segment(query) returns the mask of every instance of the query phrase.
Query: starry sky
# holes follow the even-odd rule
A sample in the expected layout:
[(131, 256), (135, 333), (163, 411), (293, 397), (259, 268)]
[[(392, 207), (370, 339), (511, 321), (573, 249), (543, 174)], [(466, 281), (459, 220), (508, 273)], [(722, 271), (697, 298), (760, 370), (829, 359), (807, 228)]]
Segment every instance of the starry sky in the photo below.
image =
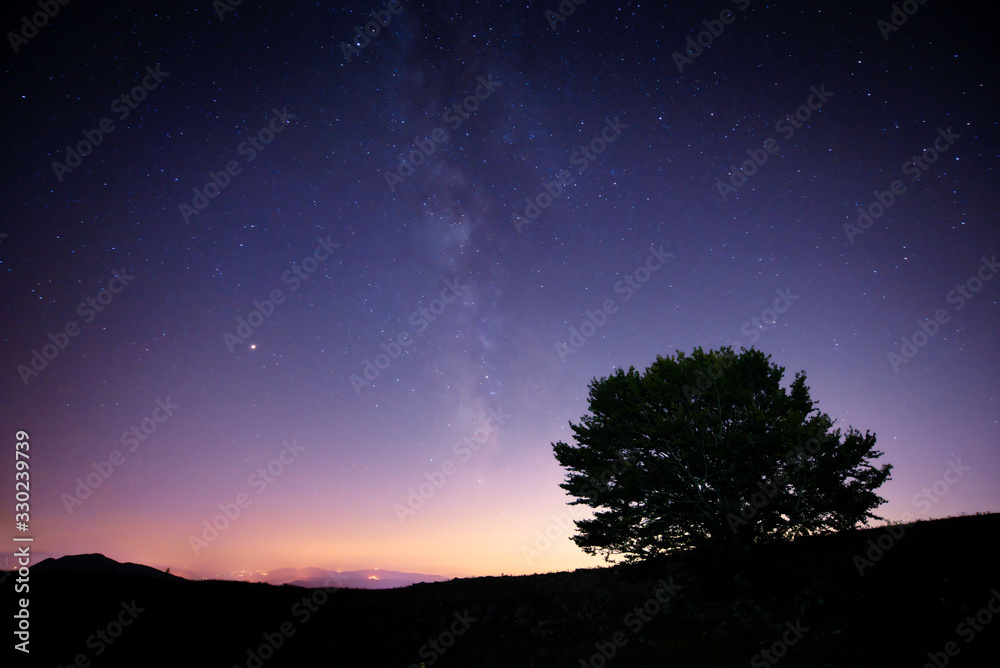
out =
[[(0, 229), (3, 472), (11, 485), (17, 430), (31, 435), (31, 530), (36, 556), (100, 552), (116, 559), (209, 574), (288, 567), (379, 568), (445, 575), (532, 573), (601, 565), (570, 542), (568, 518), (583, 516), (558, 485), (565, 477), (551, 449), (586, 412), (589, 380), (697, 347), (755, 346), (792, 375), (803, 369), (817, 405), (841, 426), (873, 431), (893, 470), (879, 513), (892, 520), (1000, 510), (998, 243), (998, 147), (994, 20), (974, 2), (907, 4), (909, 15), (887, 3), (653, 2), (525, 2), (199, 2), (110, 6), (71, 2), (46, 19), (35, 2), (12, 2), (4, 11), (3, 111), (6, 121)], [(10, 493), (0, 527), (16, 536)]]

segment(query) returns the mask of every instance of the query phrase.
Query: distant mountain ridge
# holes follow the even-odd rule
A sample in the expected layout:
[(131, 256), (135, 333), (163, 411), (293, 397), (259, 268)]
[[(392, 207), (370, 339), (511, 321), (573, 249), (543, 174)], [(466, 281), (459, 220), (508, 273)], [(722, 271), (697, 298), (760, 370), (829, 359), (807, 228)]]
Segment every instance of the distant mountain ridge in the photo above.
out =
[(69, 555), (58, 558), (47, 558), (31, 567), (31, 572), (68, 572), (111, 573), (135, 576), (180, 579), (179, 577), (149, 566), (128, 562), (122, 563), (98, 553), (90, 553), (78, 555)]
[[(451, 579), (443, 576), (373, 569), (337, 572), (314, 567), (306, 568), (284, 568), (275, 570), (260, 576), (260, 581), (275, 585), (286, 584), (310, 588), (332, 587), (362, 589), (383, 589), (405, 587), (418, 583), (443, 582)], [(184, 578), (144, 565), (130, 562), (122, 563), (98, 553), (69, 555), (58, 558), (47, 558), (30, 568), (35, 572), (65, 572), (110, 573), (134, 576), (180, 579)], [(188, 572), (188, 579), (198, 579), (197, 575)]]
[(277, 585), (286, 584), (305, 587), (331, 587), (373, 589), (382, 589), (404, 587), (419, 583), (448, 581), (450, 578), (442, 576), (375, 569), (335, 572), (317, 568), (284, 568), (269, 572), (263, 579), (266, 582)]

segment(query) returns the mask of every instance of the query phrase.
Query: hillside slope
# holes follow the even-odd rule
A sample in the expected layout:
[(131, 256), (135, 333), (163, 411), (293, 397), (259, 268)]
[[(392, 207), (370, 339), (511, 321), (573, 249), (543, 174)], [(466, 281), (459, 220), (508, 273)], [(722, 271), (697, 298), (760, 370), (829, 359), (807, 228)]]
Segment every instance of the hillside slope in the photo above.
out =
[[(424, 660), (428, 666), (568, 666), (923, 666), (936, 656), (940, 666), (994, 666), (1000, 650), (1000, 514), (921, 522), (894, 528), (895, 538), (884, 528), (819, 537), (745, 553), (735, 560), (714, 560), (691, 554), (640, 567), (596, 569), (529, 576), (485, 577), (424, 584), (393, 590), (310, 589), (240, 582), (175, 580), (122, 575), (38, 572), (31, 579), (32, 665), (71, 665), (81, 653), (96, 666), (355, 666), (404, 667)], [(97, 631), (114, 632), (117, 618), (130, 622), (109, 645)]]

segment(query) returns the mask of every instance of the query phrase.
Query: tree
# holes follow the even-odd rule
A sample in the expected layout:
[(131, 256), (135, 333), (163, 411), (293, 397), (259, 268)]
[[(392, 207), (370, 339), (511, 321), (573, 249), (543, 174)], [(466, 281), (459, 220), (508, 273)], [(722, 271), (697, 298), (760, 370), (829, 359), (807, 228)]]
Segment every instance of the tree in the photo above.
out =
[(880, 518), (870, 512), (886, 501), (874, 493), (890, 477), (891, 463), (876, 467), (875, 434), (849, 428), (843, 435), (810, 397), (804, 372), (798, 372), (787, 391), (781, 384), (785, 369), (770, 362), (770, 356), (752, 348), (736, 354), (730, 346), (706, 353), (699, 347), (689, 356), (679, 351), (675, 358), (659, 356), (643, 374), (632, 368), (589, 383), (589, 413), (577, 424), (569, 423), (578, 444), (552, 443), (557, 461), (569, 471), (561, 487), (577, 498), (570, 503), (593, 507), (594, 517), (577, 521), (574, 542), (589, 554), (621, 555), (630, 562), (691, 548), (732, 549), (809, 534), (845, 530)]

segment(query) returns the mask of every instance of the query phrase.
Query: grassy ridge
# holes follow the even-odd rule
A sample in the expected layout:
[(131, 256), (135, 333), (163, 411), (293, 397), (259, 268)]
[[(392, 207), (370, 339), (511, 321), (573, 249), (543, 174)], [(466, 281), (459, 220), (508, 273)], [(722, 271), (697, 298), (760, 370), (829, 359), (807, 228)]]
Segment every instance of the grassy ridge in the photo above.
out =
[[(526, 576), (485, 577), (416, 585), (398, 590), (316, 590), (242, 582), (192, 581), (71, 573), (37, 573), (31, 577), (32, 664), (19, 661), (14, 665), (68, 666), (82, 653), (95, 666), (248, 666), (248, 649), (259, 649), (268, 633), (278, 648), (260, 666), (408, 666), (422, 660), (433, 666), (828, 666), (922, 666), (953, 641), (958, 657), (939, 656), (951, 666), (1000, 666), (1000, 617), (976, 630), (962, 621), (986, 607), (1000, 588), (1000, 515), (994, 514), (920, 522), (895, 528), (896, 539), (883, 528), (811, 538), (727, 557), (687, 554), (645, 565)], [(142, 609), (109, 645), (93, 634), (119, 618), (131, 600)], [(783, 656), (773, 663), (758, 652), (772, 647)], [(870, 549), (880, 539), (887, 550)]]

